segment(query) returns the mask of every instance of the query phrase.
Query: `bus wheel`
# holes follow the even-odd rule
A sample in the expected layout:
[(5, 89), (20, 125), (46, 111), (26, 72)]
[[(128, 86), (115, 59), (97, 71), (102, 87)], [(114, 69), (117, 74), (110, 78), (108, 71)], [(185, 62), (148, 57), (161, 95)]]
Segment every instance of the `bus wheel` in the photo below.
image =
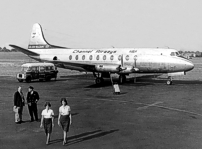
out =
[(48, 81), (52, 80), (51, 79), (51, 77), (50, 76), (46, 76), (45, 80)]

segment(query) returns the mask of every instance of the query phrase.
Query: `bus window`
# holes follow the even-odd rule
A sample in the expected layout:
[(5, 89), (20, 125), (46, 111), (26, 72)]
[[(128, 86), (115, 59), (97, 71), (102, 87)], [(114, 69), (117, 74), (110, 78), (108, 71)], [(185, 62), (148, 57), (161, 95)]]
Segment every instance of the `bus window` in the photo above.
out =
[(40, 71), (44, 71), (45, 70), (44, 66), (40, 66)]

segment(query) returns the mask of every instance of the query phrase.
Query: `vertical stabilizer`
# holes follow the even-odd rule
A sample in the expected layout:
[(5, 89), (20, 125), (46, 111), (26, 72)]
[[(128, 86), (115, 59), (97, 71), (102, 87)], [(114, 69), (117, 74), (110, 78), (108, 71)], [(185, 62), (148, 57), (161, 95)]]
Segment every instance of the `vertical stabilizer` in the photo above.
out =
[(64, 48), (66, 47), (62, 47), (49, 44), (45, 39), (42, 29), (41, 25), (37, 23), (36, 22), (33, 26), (31, 33), (31, 35), (29, 43), (28, 49), (41, 49), (56, 48)]
[(45, 39), (43, 34), (42, 29), (40, 25), (41, 24), (36, 23), (35, 25), (34, 23), (32, 30), (30, 40), (29, 45), (49, 45)]
[[(64, 47), (56, 46), (48, 43), (45, 38), (43, 33), (41, 25), (37, 23), (35, 23), (32, 28), (31, 36), (30, 39), (28, 49), (42, 49), (57, 48), (66, 48)], [(68, 47), (67, 49), (69, 49)]]

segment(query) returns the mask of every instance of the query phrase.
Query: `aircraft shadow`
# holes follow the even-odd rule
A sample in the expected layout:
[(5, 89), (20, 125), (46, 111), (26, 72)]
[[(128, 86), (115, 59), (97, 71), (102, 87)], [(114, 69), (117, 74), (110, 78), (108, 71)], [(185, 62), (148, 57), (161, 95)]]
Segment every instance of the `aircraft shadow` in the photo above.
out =
[[(136, 79), (137, 82), (134, 83), (134, 80), (128, 79), (127, 80), (124, 84), (118, 84), (120, 85), (124, 85), (129, 86), (127, 85), (136, 86), (141, 86), (154, 85), (155, 84), (155, 80), (154, 82), (147, 82), (149, 81), (145, 82), (139, 82), (140, 79)], [(105, 82), (104, 83), (100, 85), (94, 84), (84, 87), (85, 88), (100, 88), (112, 86), (112, 84), (110, 80), (105, 80)], [(118, 82), (116, 81), (113, 82), (114, 84)]]
[[(105, 131), (99, 130), (88, 132), (83, 133), (73, 136), (67, 138), (68, 141), (66, 145), (70, 145), (78, 143), (89, 140), (96, 138), (97, 138), (113, 133), (120, 130), (116, 129), (115, 129), (113, 130)], [(63, 141), (63, 139), (58, 139), (50, 141), (50, 144), (53, 144), (58, 143)]]
[[(149, 75), (137, 76), (136, 78), (136, 82), (134, 82), (134, 77), (130, 78), (127, 78), (127, 81), (123, 84), (121, 85), (141, 86), (154, 85), (158, 83), (166, 84), (167, 78), (157, 78), (161, 75), (157, 74), (153, 74), (155, 75)], [(173, 81), (173, 85), (178, 84), (202, 84), (202, 81), (198, 80), (178, 80), (174, 78)], [(84, 87), (87, 88), (99, 88), (112, 86), (111, 80), (108, 78), (103, 79), (105, 80), (103, 84), (99, 85), (94, 84)], [(75, 79), (79, 79), (78, 78), (90, 80), (94, 79), (93, 76), (88, 74), (89, 75), (75, 75), (69, 76), (64, 79), (64, 78), (59, 81), (61, 81), (77, 78)], [(117, 78), (113, 78), (113, 83), (117, 83), (118, 81), (118, 79)], [(58, 81), (60, 80), (56, 80)]]

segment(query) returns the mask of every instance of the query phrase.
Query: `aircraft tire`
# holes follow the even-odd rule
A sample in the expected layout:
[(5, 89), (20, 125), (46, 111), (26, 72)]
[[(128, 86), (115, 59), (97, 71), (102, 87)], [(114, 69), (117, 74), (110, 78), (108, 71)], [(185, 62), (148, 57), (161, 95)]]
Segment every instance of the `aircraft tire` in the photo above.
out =
[(166, 84), (168, 85), (172, 85), (172, 81), (171, 80), (167, 80)]
[(102, 84), (103, 80), (102, 78), (96, 78), (95, 80), (95, 84), (100, 85), (98, 84)]
[(122, 84), (126, 82), (126, 76), (124, 75), (120, 75), (119, 78), (119, 83)]

